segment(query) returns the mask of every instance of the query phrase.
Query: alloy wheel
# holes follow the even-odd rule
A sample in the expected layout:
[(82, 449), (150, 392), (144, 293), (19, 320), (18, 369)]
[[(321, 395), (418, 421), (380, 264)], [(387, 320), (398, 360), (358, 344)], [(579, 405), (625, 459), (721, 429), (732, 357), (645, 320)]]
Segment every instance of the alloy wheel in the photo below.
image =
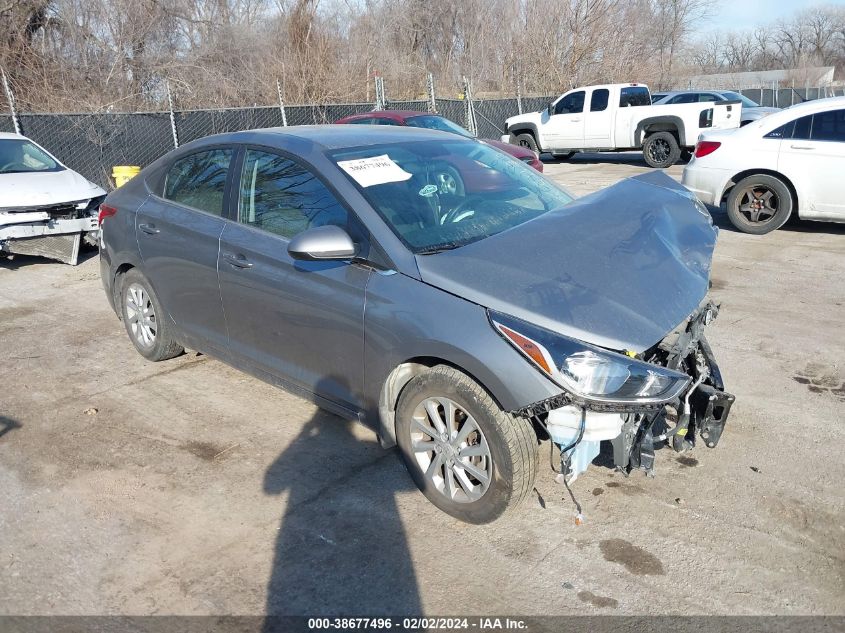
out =
[(756, 224), (764, 223), (770, 221), (778, 211), (779, 201), (777, 194), (771, 189), (766, 186), (758, 185), (748, 187), (741, 192), (738, 203), (738, 209), (741, 214), (749, 223)]
[(462, 503), (470, 503), (478, 500), (485, 494), (492, 480), (492, 459), (489, 446), (482, 430), (473, 417), (458, 404), (450, 399), (441, 397), (425, 398), (415, 409), (410, 427), (411, 445), (414, 456), (429, 485), (451, 501)]
[(671, 151), (669, 143), (665, 139), (658, 138), (651, 142), (648, 149), (651, 159), (656, 163), (663, 163), (669, 158)]
[(154, 307), (147, 291), (140, 284), (134, 283), (128, 287), (125, 300), (126, 318), (133, 336), (139, 345), (147, 348), (152, 347), (155, 343), (157, 327)]

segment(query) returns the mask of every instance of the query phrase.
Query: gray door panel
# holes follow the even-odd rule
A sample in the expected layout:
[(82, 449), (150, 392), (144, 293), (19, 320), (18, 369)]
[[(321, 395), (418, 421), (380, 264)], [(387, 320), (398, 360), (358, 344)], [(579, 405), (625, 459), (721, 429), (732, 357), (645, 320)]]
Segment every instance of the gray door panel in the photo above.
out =
[(139, 249), (144, 265), (144, 272), (153, 286), (165, 310), (175, 322), (186, 345), (202, 350), (210, 348), (225, 349), (227, 342), (226, 328), (221, 304), (217, 274), (219, 237), (223, 229), (224, 220), (206, 213), (189, 209), (151, 196), (138, 211), (136, 218), (136, 233)]
[(365, 288), (370, 274), (368, 269), (345, 262), (306, 262), (293, 260), (287, 253), (288, 240), (259, 230), (233, 223), (227, 223), (221, 237), (219, 268), (220, 287), (229, 334), (230, 351), (233, 355), (247, 359), (261, 369), (319, 395), (355, 409), (359, 407), (363, 381), (363, 317)]

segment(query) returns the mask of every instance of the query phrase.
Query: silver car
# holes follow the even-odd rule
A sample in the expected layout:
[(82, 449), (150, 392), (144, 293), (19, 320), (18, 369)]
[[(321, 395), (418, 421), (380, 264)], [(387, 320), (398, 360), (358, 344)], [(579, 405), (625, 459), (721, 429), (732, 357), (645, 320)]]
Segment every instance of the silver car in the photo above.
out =
[(741, 119), (740, 125), (744, 126), (751, 122), (762, 118), (780, 110), (780, 108), (762, 106), (739, 92), (726, 90), (688, 90), (657, 93), (652, 94), (652, 105), (676, 104), (706, 102), (735, 101), (742, 102)]
[(399, 127), (317, 126), (248, 131), (203, 138), (164, 156), (106, 199), (100, 210), (102, 279), (107, 295), (136, 349), (149, 360), (164, 361), (191, 347), (313, 400), (319, 406), (374, 427), (384, 447), (398, 445), (411, 476), (430, 501), (446, 512), (469, 523), (488, 523), (519, 504), (533, 488), (541, 442), (551, 439), (552, 463), (561, 483), (570, 484), (596, 456), (601, 442), (609, 441), (618, 469), (653, 471), (654, 448), (664, 442), (688, 451), (699, 436), (709, 448), (718, 443), (732, 403), (703, 332), (718, 310), (707, 298), (711, 258), (717, 233), (706, 210), (685, 189), (661, 173), (634, 178), (579, 200), (518, 160), (484, 144), (440, 131)]

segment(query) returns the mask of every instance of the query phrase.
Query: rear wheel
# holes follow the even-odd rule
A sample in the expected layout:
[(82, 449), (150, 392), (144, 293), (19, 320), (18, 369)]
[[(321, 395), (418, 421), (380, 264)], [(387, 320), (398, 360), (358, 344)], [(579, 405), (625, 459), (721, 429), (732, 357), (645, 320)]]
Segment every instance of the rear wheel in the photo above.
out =
[(516, 507), (532, 489), (537, 467), (537, 439), (530, 421), (503, 412), (485, 390), (466, 375), (449, 366), (437, 366), (413, 378), (403, 389), (396, 411), (396, 436), (405, 464), (418, 487), (432, 503), (445, 512), (465, 522), (477, 524), (490, 522)]
[(733, 225), (742, 232), (759, 235), (768, 233), (781, 227), (789, 218), (792, 213), (793, 201), (791, 192), (784, 182), (774, 176), (763, 174), (755, 174), (747, 177), (738, 182), (731, 191), (727, 200), (727, 213)]
[(516, 135), (515, 140), (517, 145), (527, 148), (539, 154), (541, 151), (539, 148), (533, 135), (529, 133), (523, 133)]
[(121, 290), (121, 311), (124, 324), (130, 339), (140, 354), (151, 361), (160, 361), (170, 359), (184, 352), (184, 348), (173, 338), (172, 327), (166, 321), (165, 315), (157, 296), (146, 278), (136, 269), (132, 269), (123, 276)]
[(681, 152), (677, 139), (672, 133), (663, 131), (664, 132), (656, 132), (647, 137), (643, 144), (643, 154), (645, 162), (651, 167), (656, 168), (667, 168), (675, 163), (679, 160)]

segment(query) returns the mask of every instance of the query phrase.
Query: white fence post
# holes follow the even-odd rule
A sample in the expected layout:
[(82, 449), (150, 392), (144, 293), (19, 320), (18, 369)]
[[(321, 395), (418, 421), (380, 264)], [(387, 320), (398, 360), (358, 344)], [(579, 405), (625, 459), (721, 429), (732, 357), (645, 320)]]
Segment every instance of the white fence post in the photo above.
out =
[(473, 136), (477, 136), (477, 129), (474, 112), (474, 108), (472, 99), (471, 86), (469, 80), (465, 77), (463, 77), (464, 91), (464, 96), (466, 103), (466, 127)]
[(14, 96), (8, 81), (4, 70), (0, 69), (0, 74), (2, 74), (2, 82), (9, 106), (14, 130), (16, 134), (21, 134), (21, 129), (18, 117), (15, 108)]
[(179, 144), (172, 97), (169, 81), (166, 84), (167, 95), (169, 108), (169, 112), (174, 148), (178, 148)]
[(434, 79), (433, 73), (429, 72), (427, 76), (427, 83), (429, 102), (429, 112), (436, 113), (436, 101)]
[(288, 123), (287, 122), (286, 115), (282, 93), (281, 83), (277, 79), (277, 90), (279, 102), (279, 106), (282, 119), (282, 123), (283, 127), (287, 127)]

